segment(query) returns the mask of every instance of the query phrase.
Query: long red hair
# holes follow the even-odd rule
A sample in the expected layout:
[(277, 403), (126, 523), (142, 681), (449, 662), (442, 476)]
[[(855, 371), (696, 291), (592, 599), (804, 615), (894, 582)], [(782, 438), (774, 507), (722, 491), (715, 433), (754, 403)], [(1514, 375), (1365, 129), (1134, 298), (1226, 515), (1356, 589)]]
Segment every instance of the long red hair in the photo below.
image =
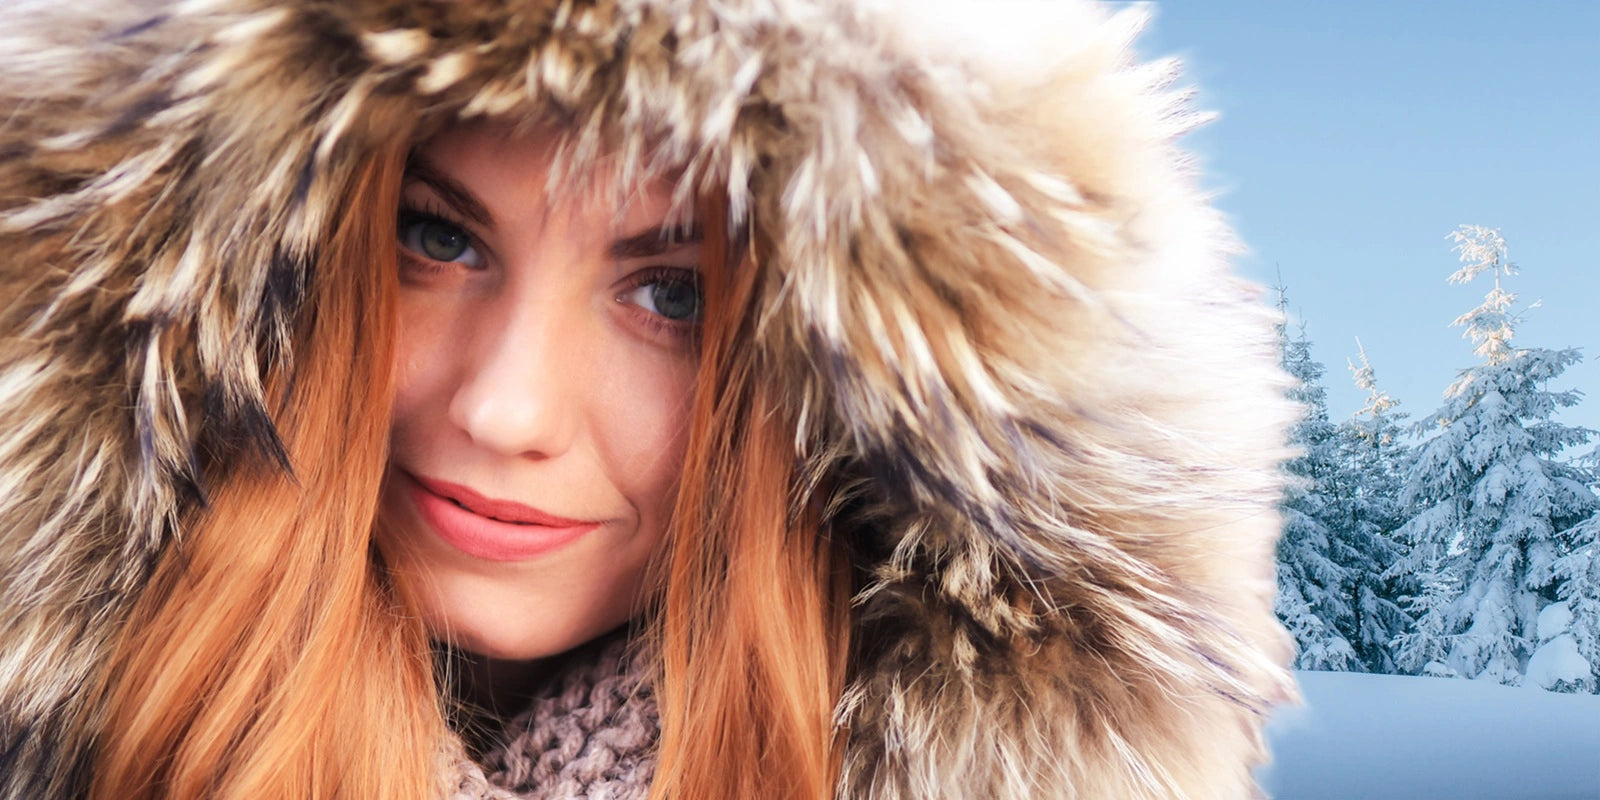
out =
[(663, 610), (656, 632), (663, 658), (658, 693), (662, 723), (661, 753), (652, 798), (728, 798), (819, 799), (832, 797), (843, 744), (834, 737), (831, 712), (844, 684), (849, 634), (850, 569), (844, 546), (821, 530), (818, 504), (797, 494), (796, 414), (774, 390), (770, 365), (738, 345), (751, 339), (760, 314), (755, 302), (763, 278), (757, 253), (729, 253), (735, 239), (721, 229), (727, 218), (720, 202), (706, 203), (708, 262), (721, 268), (708, 270), (705, 289), (707, 314), (687, 458), (664, 559)]
[[(438, 744), (448, 729), (425, 630), (393, 590), (370, 544), (387, 454), (397, 259), (393, 217), (380, 214), (347, 214), (335, 227), (314, 273), (295, 348), (296, 374), (267, 376), (278, 427), (295, 470), (293, 477), (258, 458), (214, 475), (209, 504), (184, 515), (182, 545), (169, 548), (128, 620), (104, 682), (105, 724), (94, 759), (94, 800), (178, 798), (427, 798), (439, 791)], [(711, 800), (740, 797), (823, 799), (832, 796), (841, 756), (830, 716), (843, 684), (848, 646), (850, 575), (844, 550), (823, 532), (813, 503), (797, 494), (794, 414), (761, 373), (768, 366), (736, 344), (749, 338), (762, 272), (756, 255), (730, 244), (722, 202), (707, 203), (706, 319), (687, 456), (671, 530), (654, 572), (660, 590), (644, 625), (662, 657), (655, 687), (662, 727), (654, 798)], [(346, 208), (396, 209), (404, 158), (391, 153), (366, 165), (348, 189)]]

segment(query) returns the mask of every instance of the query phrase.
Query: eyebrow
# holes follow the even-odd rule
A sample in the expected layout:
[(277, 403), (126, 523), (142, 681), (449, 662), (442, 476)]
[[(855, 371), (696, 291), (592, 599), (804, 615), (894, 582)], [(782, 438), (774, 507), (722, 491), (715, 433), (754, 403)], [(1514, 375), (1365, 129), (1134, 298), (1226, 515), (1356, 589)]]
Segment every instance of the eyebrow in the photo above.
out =
[(446, 174), (420, 155), (413, 154), (407, 161), (406, 180), (414, 180), (427, 185), (469, 220), (485, 228), (494, 228), (493, 217), (485, 205), (466, 187)]
[[(419, 182), (428, 186), (471, 221), (486, 228), (494, 228), (493, 215), (471, 190), (445, 173), (419, 154), (412, 154), (407, 161), (405, 180)], [(610, 257), (618, 260), (653, 257), (701, 243), (704, 237), (704, 230), (697, 222), (677, 227), (653, 226), (640, 232), (613, 241), (608, 249)]]
[(653, 227), (636, 234), (615, 240), (609, 247), (609, 253), (612, 258), (618, 260), (659, 256), (675, 250), (703, 242), (704, 232), (701, 226), (696, 223), (684, 226), (672, 228), (662, 227)]

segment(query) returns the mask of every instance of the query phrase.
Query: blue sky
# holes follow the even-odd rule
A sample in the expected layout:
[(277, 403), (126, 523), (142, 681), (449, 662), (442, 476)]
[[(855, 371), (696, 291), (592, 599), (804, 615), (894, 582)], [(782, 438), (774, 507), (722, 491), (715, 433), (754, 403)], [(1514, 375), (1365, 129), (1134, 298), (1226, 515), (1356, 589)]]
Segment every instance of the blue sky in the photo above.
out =
[(1486, 277), (1461, 287), (1444, 280), (1458, 265), (1446, 236), (1464, 222), (1500, 228), (1522, 273), (1503, 284), (1526, 305), (1538, 299), (1514, 340), (1522, 347), (1581, 347), (1585, 358), (1552, 386), (1584, 390), (1586, 401), (1557, 419), (1600, 429), (1600, 107), (1600, 1), (1540, 2), (1269, 2), (1265, 0), (1158, 2), (1155, 19), (1138, 46), (1145, 56), (1176, 55), (1184, 59), (1188, 83), (1199, 87), (1199, 104), (1222, 115), (1187, 141), (1206, 163), (1207, 185), (1253, 252), (1239, 262), (1246, 276), (1272, 284), (1278, 269), (1288, 289), (1291, 315), (1305, 324), (1317, 358), (1327, 366), (1330, 413), (1341, 420), (1359, 409), (1364, 396), (1351, 385), (1345, 359), (1354, 356), (1359, 335), (1384, 387), (1415, 419), (1432, 412), (1458, 370), (1477, 361), (1452, 319), (1478, 304), (1489, 287)]

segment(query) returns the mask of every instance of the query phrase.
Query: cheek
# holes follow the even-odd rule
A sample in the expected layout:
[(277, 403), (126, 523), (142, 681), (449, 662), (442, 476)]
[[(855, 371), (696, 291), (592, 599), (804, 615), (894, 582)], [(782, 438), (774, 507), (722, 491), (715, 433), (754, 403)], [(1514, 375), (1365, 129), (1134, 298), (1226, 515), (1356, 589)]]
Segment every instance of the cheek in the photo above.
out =
[(693, 400), (696, 365), (692, 356), (620, 343), (603, 363), (608, 364), (604, 379), (597, 381), (592, 403), (591, 427), (597, 452), (613, 482), (640, 513), (641, 534), (658, 537), (669, 513), (684, 459)]
[(460, 340), (464, 333), (452, 322), (455, 318), (447, 308), (431, 308), (403, 292), (398, 310), (394, 352), (394, 391), (392, 403), (391, 441), (402, 452), (424, 443), (413, 440), (427, 434), (426, 420), (440, 416), (429, 411), (447, 401), (454, 370), (459, 363), (459, 353), (452, 354), (448, 343)]

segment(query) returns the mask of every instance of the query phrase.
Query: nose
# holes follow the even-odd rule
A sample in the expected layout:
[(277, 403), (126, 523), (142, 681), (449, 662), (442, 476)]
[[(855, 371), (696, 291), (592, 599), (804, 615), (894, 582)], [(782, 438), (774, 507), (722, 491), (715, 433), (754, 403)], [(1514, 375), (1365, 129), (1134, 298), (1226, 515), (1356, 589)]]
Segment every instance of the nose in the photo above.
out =
[(559, 304), (503, 296), (480, 315), (462, 349), (460, 379), (447, 409), (450, 420), (479, 446), (507, 456), (549, 458), (567, 451), (577, 433), (579, 416), (576, 400), (584, 360), (578, 338), (565, 329)]

